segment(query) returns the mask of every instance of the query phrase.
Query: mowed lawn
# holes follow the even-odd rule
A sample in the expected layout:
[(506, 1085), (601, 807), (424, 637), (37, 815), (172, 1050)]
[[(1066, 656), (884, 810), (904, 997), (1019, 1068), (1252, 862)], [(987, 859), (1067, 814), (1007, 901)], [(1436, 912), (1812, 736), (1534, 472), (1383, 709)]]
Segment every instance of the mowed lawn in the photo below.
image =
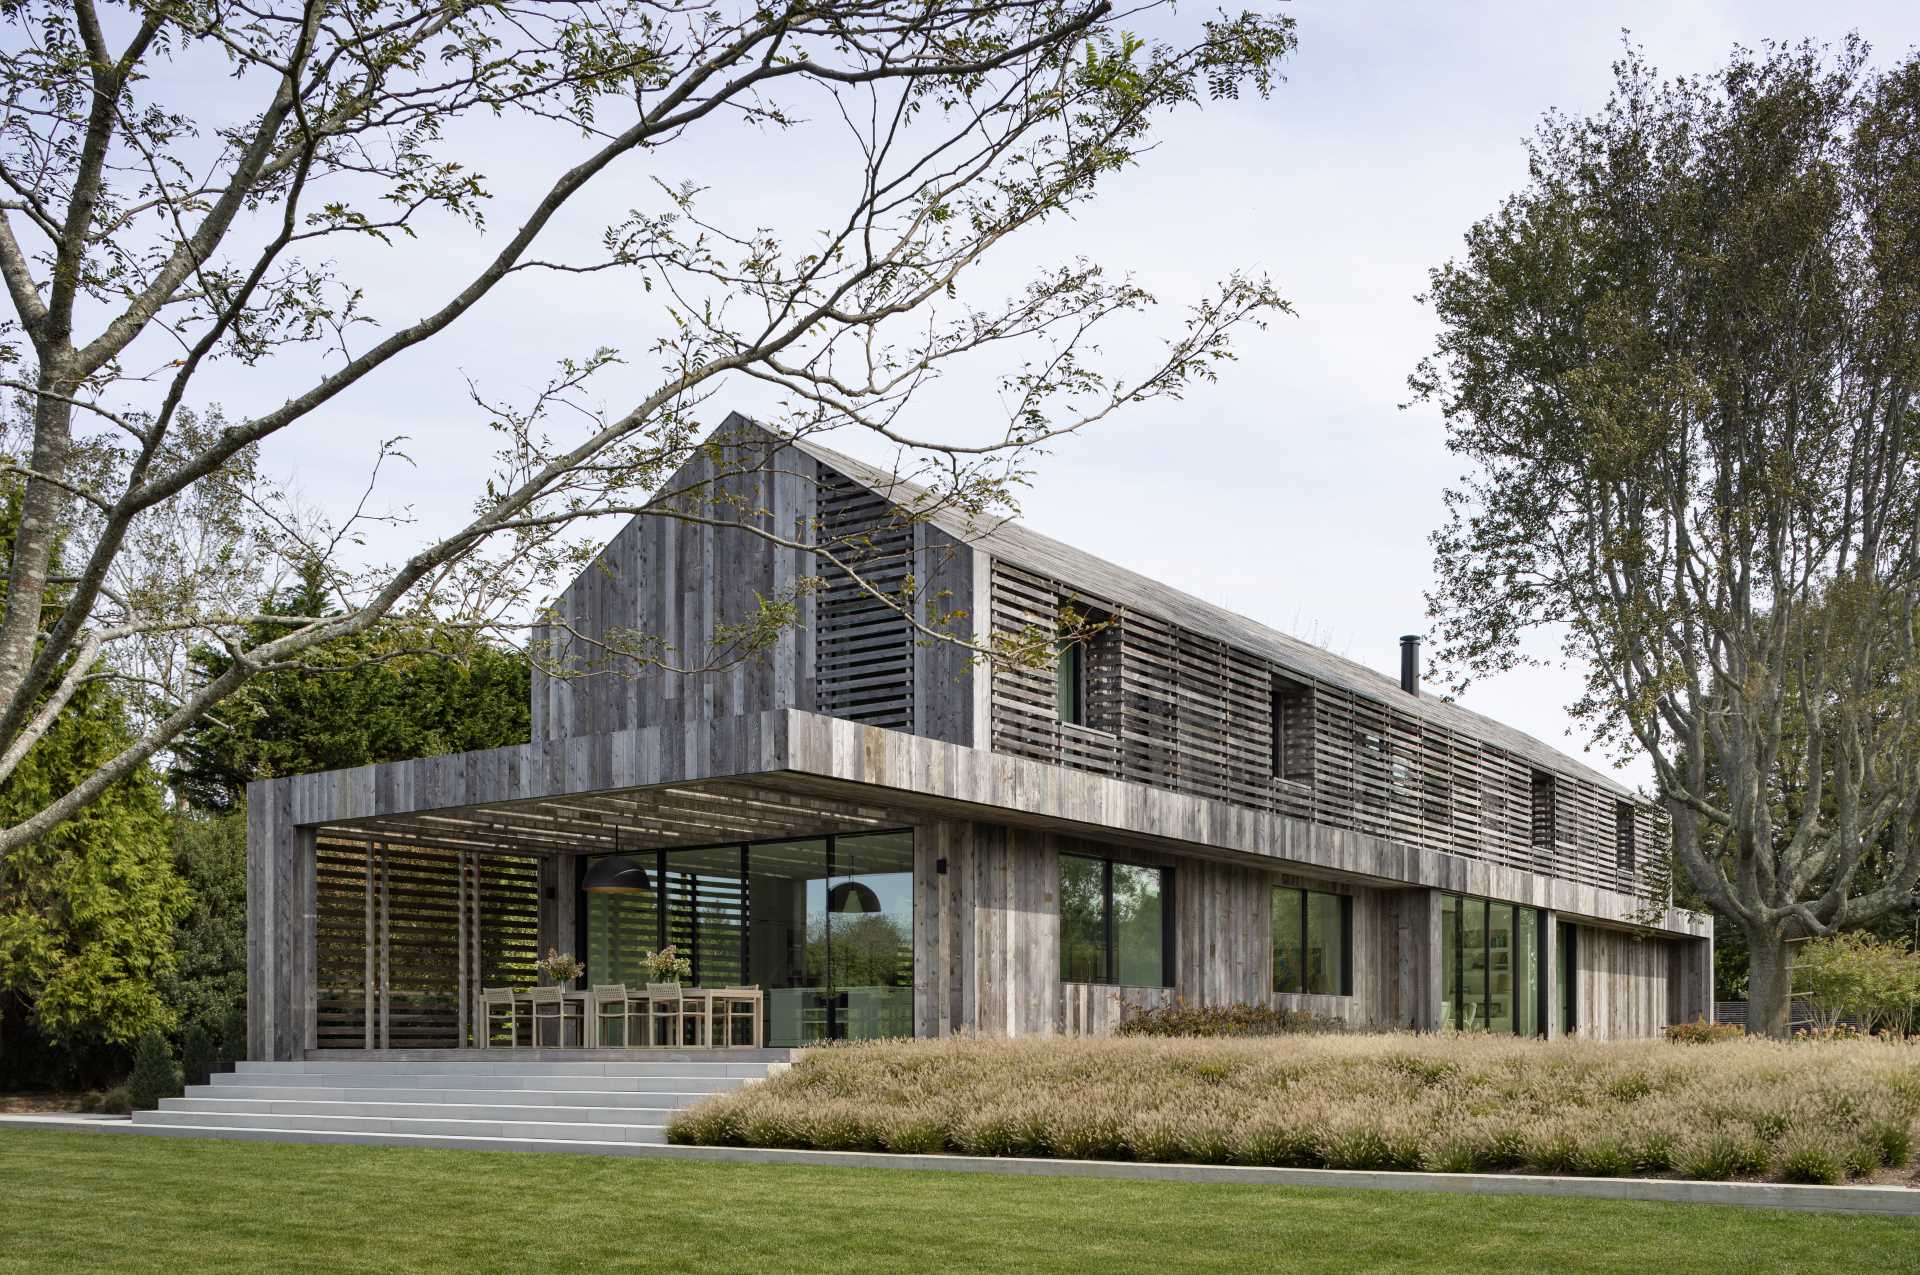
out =
[(297, 1146), (0, 1129), (0, 1271), (77, 1271), (462, 1271), (1040, 1271), (1534, 1272), (1771, 1272), (1920, 1270), (1920, 1222), (1730, 1208), (1504, 1197), (1076, 1180), (457, 1151)]

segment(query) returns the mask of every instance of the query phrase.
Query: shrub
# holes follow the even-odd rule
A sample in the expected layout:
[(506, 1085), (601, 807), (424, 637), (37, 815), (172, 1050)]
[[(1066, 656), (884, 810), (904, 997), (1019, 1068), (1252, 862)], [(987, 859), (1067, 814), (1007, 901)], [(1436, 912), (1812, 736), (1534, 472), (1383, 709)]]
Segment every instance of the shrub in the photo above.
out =
[(1882, 940), (1865, 933), (1841, 933), (1802, 944), (1794, 960), (1793, 979), (1796, 992), (1805, 997), (1814, 1012), (1816, 1029), (1835, 1029), (1843, 1017), (1857, 1019), (1870, 1031), (1882, 1026), (1902, 1036), (1910, 1032), (1920, 994), (1920, 956), (1901, 941)]
[(1840, 1181), (1843, 1173), (1841, 1158), (1827, 1140), (1812, 1136), (1798, 1137), (1782, 1149), (1779, 1164), (1779, 1177), (1784, 1182), (1814, 1184), (1833, 1184)]
[(1677, 1044), (1711, 1044), (1743, 1039), (1746, 1034), (1744, 1028), (1737, 1024), (1709, 1022), (1703, 1017), (1691, 1023), (1683, 1023), (1668, 1027), (1665, 1036), (1668, 1041)]
[(99, 1110), (104, 1113), (118, 1115), (128, 1115), (133, 1111), (133, 1106), (127, 1085), (119, 1085), (106, 1090), (100, 1097)]
[(1168, 1005), (1135, 1010), (1125, 1015), (1115, 1032), (1121, 1036), (1181, 1037), (1264, 1037), (1295, 1033), (1343, 1031), (1346, 1025), (1340, 1020), (1316, 1015), (1305, 1011), (1284, 1010), (1261, 1004), (1235, 1004), (1196, 1006), (1178, 998)]
[(1857, 1040), (1864, 1034), (1853, 1025), (1842, 1022), (1823, 1025), (1817, 1024), (1813, 1026), (1797, 1029), (1794, 1034), (1795, 1039), (1806, 1041), (1834, 1041)]
[(181, 1065), (184, 1083), (190, 1085), (206, 1085), (217, 1063), (216, 1045), (212, 1035), (201, 1022), (189, 1023), (182, 1036)]
[(156, 1109), (163, 1098), (179, 1096), (182, 1091), (179, 1074), (165, 1040), (159, 1033), (149, 1032), (140, 1037), (135, 1050), (133, 1068), (125, 1087), (132, 1107), (143, 1110)]
[(107, 1090), (86, 1093), (80, 1098), (79, 1109), (83, 1112), (118, 1115), (128, 1115), (133, 1108), (125, 1084)]

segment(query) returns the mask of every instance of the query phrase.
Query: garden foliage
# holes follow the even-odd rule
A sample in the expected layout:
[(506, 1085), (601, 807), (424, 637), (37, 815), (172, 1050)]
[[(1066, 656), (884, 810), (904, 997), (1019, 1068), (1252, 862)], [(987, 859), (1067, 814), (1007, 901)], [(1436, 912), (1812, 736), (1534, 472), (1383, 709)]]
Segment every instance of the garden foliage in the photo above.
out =
[(668, 1136), (677, 1143), (1356, 1169), (1831, 1181), (1909, 1165), (1920, 1106), (1920, 1047), (1879, 1041), (1797, 1044), (1751, 1039), (1708, 1050), (1676, 1049), (1661, 1042), (1524, 1041), (1452, 1036), (1305, 1034), (1281, 1040), (1029, 1038), (890, 1041), (808, 1050), (789, 1071), (760, 1084), (712, 1097), (676, 1116)]
[(1125, 1014), (1115, 1033), (1122, 1036), (1197, 1037), (1261, 1037), (1294, 1033), (1344, 1030), (1344, 1022), (1303, 1011), (1279, 1009), (1261, 1004), (1194, 1005), (1178, 998), (1168, 1005), (1142, 1009)]

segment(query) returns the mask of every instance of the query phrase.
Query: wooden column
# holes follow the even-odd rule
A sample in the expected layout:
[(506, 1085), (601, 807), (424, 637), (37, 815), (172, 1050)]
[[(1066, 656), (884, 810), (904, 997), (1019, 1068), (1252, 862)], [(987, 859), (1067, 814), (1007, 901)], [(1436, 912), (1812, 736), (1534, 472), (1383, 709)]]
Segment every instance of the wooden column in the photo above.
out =
[(376, 1045), (378, 1006), (377, 986), (376, 883), (375, 843), (369, 838), (365, 844), (365, 856), (363, 864), (364, 919), (363, 986), (363, 1047), (370, 1049)]
[(465, 1047), (469, 1042), (470, 975), (469, 964), (468, 852), (463, 850), (456, 853), (457, 970), (456, 981), (456, 1041), (458, 1047)]
[(299, 1058), (318, 1048), (318, 999), (317, 966), (318, 929), (317, 832), (309, 827), (297, 830), (295, 837), (296, 867), (294, 882), (299, 903), (299, 920), (294, 935), (298, 1046), (292, 1057)]
[(384, 1049), (390, 1046), (390, 953), (391, 919), (389, 879), (386, 842), (376, 843), (379, 871), (377, 929), (378, 947), (377, 992), (379, 1025), (378, 1030), (378, 1047)]
[(1559, 952), (1559, 918), (1556, 912), (1548, 910), (1543, 913), (1544, 921), (1543, 977), (1547, 991), (1547, 1012), (1545, 1018), (1548, 1039), (1556, 1039), (1564, 1036), (1564, 1025), (1561, 1021), (1562, 1005), (1558, 982), (1560, 961)]
[(314, 923), (313, 838), (294, 822), (290, 786), (263, 782), (249, 789), (247, 869), (248, 1019), (247, 1054), (253, 1060), (291, 1060), (299, 1057), (312, 1033), (312, 936)]

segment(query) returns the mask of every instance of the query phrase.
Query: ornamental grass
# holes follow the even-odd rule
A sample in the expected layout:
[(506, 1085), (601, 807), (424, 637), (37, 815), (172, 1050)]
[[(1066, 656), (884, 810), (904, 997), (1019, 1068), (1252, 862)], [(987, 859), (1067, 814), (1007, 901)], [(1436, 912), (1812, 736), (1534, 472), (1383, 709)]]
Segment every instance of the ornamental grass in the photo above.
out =
[(1403, 1035), (1296, 1035), (1269, 1039), (1041, 1038), (882, 1041), (807, 1050), (783, 1075), (691, 1106), (671, 1123), (669, 1140), (690, 1144), (1323, 1168), (1837, 1182), (1910, 1166), (1920, 1114), (1920, 1047), (1872, 1040), (1809, 1043), (1744, 1040), (1701, 1050), (1662, 1042), (1537, 1041)]

